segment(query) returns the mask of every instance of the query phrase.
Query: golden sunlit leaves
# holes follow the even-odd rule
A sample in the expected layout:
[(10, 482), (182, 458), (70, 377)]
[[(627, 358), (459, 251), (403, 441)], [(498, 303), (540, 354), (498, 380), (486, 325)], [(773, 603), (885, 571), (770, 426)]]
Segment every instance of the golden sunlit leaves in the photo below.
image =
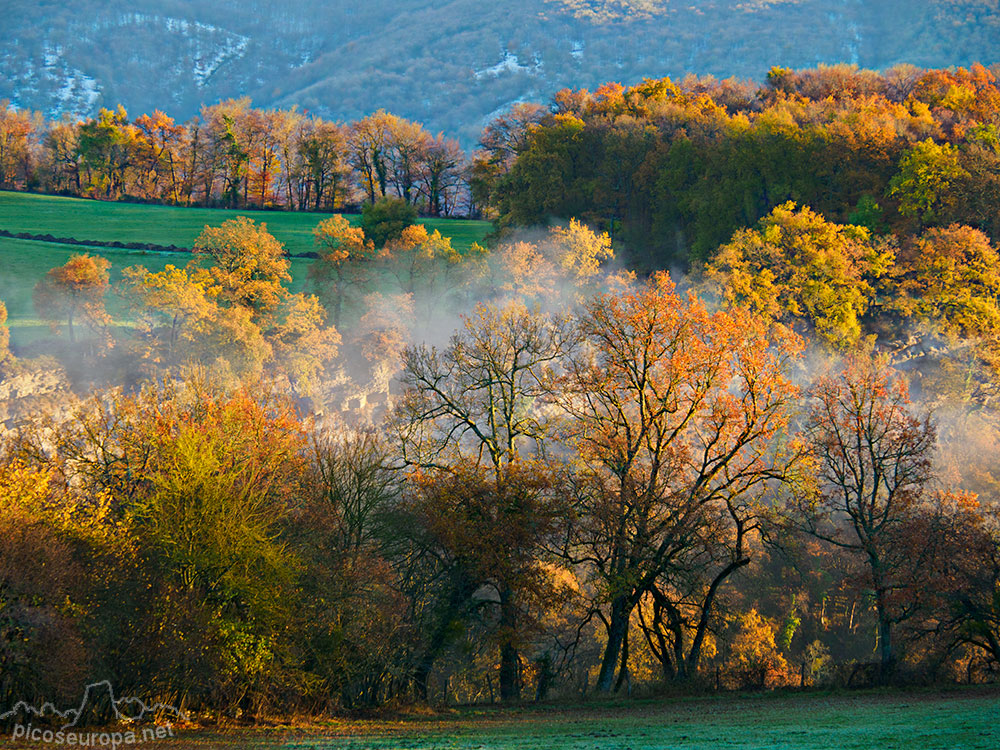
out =
[(255, 317), (266, 319), (275, 309), (286, 294), (282, 283), (292, 280), (288, 270), (289, 264), (283, 245), (267, 232), (265, 224), (258, 225), (246, 216), (223, 222), (219, 227), (206, 227), (193, 244), (195, 251), (209, 256), (213, 262), (211, 272), (220, 289), (219, 300), (225, 306), (240, 305), (250, 309)]
[(571, 219), (568, 227), (556, 227), (551, 231), (552, 239), (557, 246), (557, 261), (562, 270), (578, 281), (589, 281), (599, 273), (602, 263), (612, 260), (614, 255), (608, 233), (595, 233), (575, 219)]
[(8, 316), (7, 309), (4, 303), (0, 300), (0, 365), (3, 365), (11, 356), (9, 347), (10, 339), (10, 333), (7, 324), (7, 320)]
[(968, 174), (959, 162), (957, 147), (947, 144), (938, 144), (929, 138), (916, 144), (905, 153), (899, 162), (899, 173), (891, 180), (888, 194), (899, 200), (899, 210), (902, 215), (915, 218), (924, 223), (929, 223), (948, 211), (957, 198), (952, 191), (954, 184)]
[(792, 202), (777, 207), (754, 229), (741, 230), (718, 253), (705, 272), (706, 278), (717, 287), (728, 303), (742, 305), (778, 320), (807, 322), (824, 341), (839, 348), (858, 343), (862, 333), (861, 319), (873, 302), (876, 282), (891, 269), (895, 259), (895, 248), (891, 242), (873, 236), (867, 228), (830, 223), (806, 207), (799, 208)]
[(369, 257), (375, 252), (371, 244), (365, 240), (364, 231), (359, 227), (352, 226), (345, 216), (338, 214), (320, 222), (313, 230), (315, 243), (320, 250), (322, 259), (329, 264), (335, 265), (348, 260), (363, 260)]
[[(798, 392), (786, 371), (802, 347), (795, 336), (742, 309), (711, 314), (696, 297), (680, 298), (668, 274), (658, 273), (645, 283), (591, 299), (578, 323), (580, 345), (574, 351), (561, 386), (560, 402), (570, 419), (566, 431), (578, 466), (577, 519), (570, 543), (571, 557), (592, 562), (588, 569), (603, 606), (610, 606), (609, 641), (597, 687), (609, 691), (631, 613), (646, 594), (654, 591), (656, 608), (677, 611), (680, 596), (672, 584), (673, 577), (707, 575), (698, 559), (696, 530), (712, 526), (711, 544), (726, 545), (728, 565), (711, 574), (725, 577), (749, 562), (748, 536), (755, 527), (756, 503), (772, 489), (770, 481), (788, 476), (798, 459), (797, 450), (783, 446), (780, 437)], [(680, 662), (671, 667), (681, 673), (696, 670), (705, 633), (703, 625), (689, 646), (678, 642)], [(695, 606), (710, 612), (714, 597), (697, 595)]]

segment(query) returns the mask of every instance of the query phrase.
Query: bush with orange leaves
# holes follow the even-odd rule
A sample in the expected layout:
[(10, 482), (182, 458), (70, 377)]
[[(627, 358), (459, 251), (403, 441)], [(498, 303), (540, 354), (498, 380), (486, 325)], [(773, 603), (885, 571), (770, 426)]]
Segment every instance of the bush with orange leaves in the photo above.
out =
[(740, 618), (739, 629), (729, 645), (729, 655), (725, 662), (724, 671), (727, 682), (737, 689), (754, 689), (758, 690), (775, 687), (787, 684), (789, 679), (789, 665), (776, 646), (774, 625), (762, 617), (754, 608)]

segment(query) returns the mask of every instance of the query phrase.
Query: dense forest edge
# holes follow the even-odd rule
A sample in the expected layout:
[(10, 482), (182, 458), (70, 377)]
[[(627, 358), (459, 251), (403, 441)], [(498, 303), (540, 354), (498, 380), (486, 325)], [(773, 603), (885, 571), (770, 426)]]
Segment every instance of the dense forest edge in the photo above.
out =
[[(31, 306), (47, 329), (13, 347), (0, 303), (0, 703), (69, 699), (96, 678), (210, 719), (257, 719), (405, 706), (747, 689), (993, 683), (1000, 668), (1000, 412), (1000, 93), (994, 69), (971, 69), (866, 71), (849, 66), (772, 70), (763, 84), (692, 78), (560, 92), (549, 105), (519, 103), (486, 126), (476, 152), (383, 111), (346, 125), (227, 100), (181, 126), (160, 112), (131, 120), (122, 108), (73, 122), (0, 107), (0, 188), (175, 205), (318, 212), (304, 287), (292, 292), (289, 253), (263, 223), (242, 215), (202, 229), (185, 264), (113, 269), (113, 255), (78, 254), (32, 279)], [(495, 223), (489, 243), (460, 245), (420, 217), (485, 216)]]

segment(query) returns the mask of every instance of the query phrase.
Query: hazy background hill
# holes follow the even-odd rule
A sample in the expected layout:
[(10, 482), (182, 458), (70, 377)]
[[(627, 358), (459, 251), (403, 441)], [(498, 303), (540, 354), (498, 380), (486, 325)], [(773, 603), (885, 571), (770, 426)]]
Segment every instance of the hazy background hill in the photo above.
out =
[(195, 114), (202, 104), (246, 94), (258, 105), (293, 105), (332, 118), (356, 118), (382, 107), (473, 143), (485, 119), (518, 100), (547, 100), (559, 87), (593, 87), (608, 81), (635, 82), (646, 76), (701, 74), (761, 78), (770, 66), (810, 67), (820, 63), (851, 62), (880, 69), (901, 62), (940, 67), (998, 60), (1000, 13), (996, 0), (678, 0), (380, 0), (376, 2), (289, 0), (277, 3), (254, 0), (7, 0), (0, 32), (0, 97), (51, 116), (90, 114), (103, 105), (124, 104), (133, 116), (159, 107), (181, 121)]

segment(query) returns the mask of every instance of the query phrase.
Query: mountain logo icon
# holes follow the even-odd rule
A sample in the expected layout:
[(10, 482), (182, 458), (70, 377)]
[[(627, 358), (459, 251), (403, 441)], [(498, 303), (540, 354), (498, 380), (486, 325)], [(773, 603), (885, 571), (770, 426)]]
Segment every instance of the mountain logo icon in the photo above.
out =
[(45, 702), (39, 707), (20, 700), (9, 710), (0, 715), (0, 722), (14, 721), (19, 723), (41, 719), (54, 722), (62, 721), (61, 729), (64, 731), (111, 719), (121, 722), (141, 723), (156, 720), (161, 721), (164, 717), (178, 721), (187, 721), (188, 717), (186, 713), (164, 703), (147, 704), (140, 699), (133, 697), (116, 698), (111, 682), (106, 680), (87, 685), (80, 703), (74, 708), (59, 710), (50, 702)]

